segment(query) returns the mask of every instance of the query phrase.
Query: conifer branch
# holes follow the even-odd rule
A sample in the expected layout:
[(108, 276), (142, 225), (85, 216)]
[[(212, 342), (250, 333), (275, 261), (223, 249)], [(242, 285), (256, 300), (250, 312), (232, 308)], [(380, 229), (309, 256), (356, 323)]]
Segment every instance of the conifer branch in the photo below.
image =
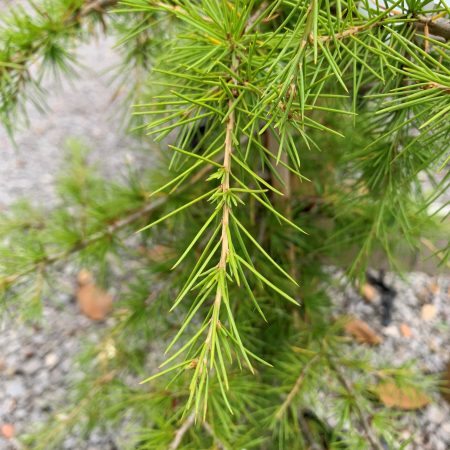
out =
[[(227, 260), (229, 252), (228, 229), (229, 225), (230, 209), (228, 202), (228, 194), (230, 191), (230, 181), (232, 146), (232, 137), (234, 129), (235, 114), (233, 110), (229, 115), (227, 122), (226, 129), (224, 153), (223, 165), (224, 175), (223, 181), (221, 186), (224, 202), (222, 214), (221, 245), (221, 249), (220, 258), (218, 264), (218, 270), (225, 273), (227, 266)], [(223, 294), (220, 284), (218, 284), (214, 304), (214, 309), (217, 311), (216, 316), (218, 319)], [(218, 324), (213, 322), (210, 327), (206, 341), (206, 345), (211, 345), (212, 335), (215, 331)], [(232, 102), (230, 99), (228, 106), (230, 109), (232, 106)], [(210, 320), (214, 321), (214, 317)]]
[[(233, 136), (235, 125), (235, 111), (233, 107), (233, 99), (228, 99), (228, 110), (231, 111), (226, 122), (226, 127), (224, 143), (223, 170), (223, 177), (221, 186), (223, 206), (222, 213), (221, 236), (221, 249), (220, 256), (217, 268), (219, 273), (219, 278), (217, 284), (215, 297), (213, 307), (214, 311), (212, 315), (207, 336), (205, 342), (205, 348), (210, 354), (214, 353), (214, 347), (215, 335), (220, 325), (220, 313), (224, 292), (224, 287), (220, 281), (221, 275), (226, 281), (227, 271), (227, 262), (230, 250), (229, 235), (230, 207), (229, 202), (231, 165), (233, 149)], [(236, 73), (238, 66), (237, 59), (235, 59), (231, 67), (231, 72)], [(207, 370), (208, 359), (204, 361), (199, 362), (204, 365), (203, 370)], [(237, 85), (237, 80), (233, 78), (232, 82)], [(232, 52), (232, 59), (236, 56)]]
[[(105, 228), (78, 242), (68, 249), (52, 255), (43, 257), (36, 261), (28, 268), (15, 274), (10, 275), (0, 279), (0, 290), (7, 288), (16, 282), (21, 278), (32, 273), (40, 268), (47, 267), (57, 263), (101, 240), (108, 236), (115, 236), (117, 232), (133, 224), (160, 207), (168, 200), (168, 196), (162, 196), (154, 200), (131, 212), (121, 213), (116, 219), (110, 219), (109, 224)], [(185, 185), (177, 190), (181, 193), (194, 184), (206, 174), (212, 168), (209, 166), (205, 166)]]
[[(34, 4), (34, 8), (38, 15), (38, 19), (19, 9), (10, 16), (6, 16), (5, 25), (16, 26), (19, 31), (12, 35), (6, 35), (5, 40), (1, 34), (7, 30), (4, 26), (0, 31), (0, 41), (4, 41), (0, 47), (0, 115), (3, 119), (7, 129), (12, 134), (12, 115), (21, 102), (21, 95), (24, 95), (27, 86), (39, 86), (41, 81), (31, 69), (31, 65), (39, 61), (38, 69), (45, 68), (45, 56), (52, 55), (51, 51), (47, 53), (48, 48), (61, 46), (60, 41), (79, 38), (78, 29), (89, 16), (94, 14), (99, 15), (104, 26), (103, 16), (107, 9), (116, 4), (117, 0), (96, 0), (85, 3), (81, 8), (74, 10), (73, 6), (67, 5), (63, 2), (59, 5), (62, 11), (58, 11), (59, 17), (49, 15), (46, 11), (42, 11)], [(70, 58), (68, 50), (64, 49), (55, 60), (55, 67), (60, 66), (61, 71), (68, 70)], [(28, 35), (22, 31), (23, 23), (34, 24), (33, 32)], [(74, 28), (78, 30), (74, 34)]]
[(20, 272), (5, 277), (0, 280), (0, 289), (4, 289), (14, 283), (19, 279), (35, 271), (39, 268), (44, 266), (47, 267), (67, 258), (72, 254), (80, 251), (99, 241), (107, 236), (114, 236), (120, 230), (132, 224), (164, 204), (167, 198), (161, 197), (154, 201), (145, 205), (132, 213), (114, 221), (103, 230), (93, 234), (87, 238), (78, 242), (68, 249), (52, 255), (44, 257), (36, 261), (28, 268)]

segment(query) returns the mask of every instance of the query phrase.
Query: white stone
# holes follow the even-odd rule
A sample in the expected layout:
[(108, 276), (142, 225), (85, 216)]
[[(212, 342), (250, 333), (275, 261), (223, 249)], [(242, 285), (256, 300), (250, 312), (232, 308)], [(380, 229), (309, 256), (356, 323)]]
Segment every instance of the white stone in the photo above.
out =
[(395, 325), (393, 324), (383, 328), (383, 333), (384, 335), (396, 338), (400, 337), (400, 335), (398, 327)]
[(58, 356), (54, 353), (50, 353), (46, 355), (45, 360), (45, 366), (52, 368), (57, 364), (59, 360)]
[(427, 410), (426, 415), (429, 420), (433, 423), (435, 424), (439, 424), (445, 420), (446, 416), (446, 415), (442, 408), (440, 408), (436, 405), (432, 403)]

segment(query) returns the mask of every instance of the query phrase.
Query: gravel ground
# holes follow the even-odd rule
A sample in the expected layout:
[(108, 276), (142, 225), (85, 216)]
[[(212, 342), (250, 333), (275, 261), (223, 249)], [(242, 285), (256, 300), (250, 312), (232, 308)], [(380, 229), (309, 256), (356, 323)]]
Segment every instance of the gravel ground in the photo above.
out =
[(129, 155), (136, 156), (137, 143), (125, 135), (119, 114), (113, 114), (117, 107), (112, 101), (114, 90), (110, 83), (111, 73), (104, 73), (118, 61), (117, 56), (111, 48), (112, 40), (100, 39), (91, 45), (84, 45), (79, 49), (80, 61), (86, 68), (79, 71), (80, 77), (69, 82), (60, 83), (56, 80), (48, 80), (45, 84), (47, 94), (48, 114), (43, 114), (31, 105), (28, 109), (29, 113), (29, 126), (23, 126), (15, 135), (16, 145), (13, 145), (5, 130), (0, 127), (0, 151), (1, 155), (0, 174), (1, 187), (0, 194), (0, 209), (5, 208), (19, 198), (24, 197), (34, 203), (50, 204), (55, 201), (55, 176), (60, 175), (66, 155), (66, 144), (69, 139), (76, 139), (91, 150), (90, 159), (102, 169), (103, 173), (117, 177), (121, 175), (122, 170)]
[[(0, 329), (0, 420), (0, 426), (14, 425), (14, 438), (10, 440), (0, 437), (0, 450), (21, 450), (21, 446), (15, 438), (32, 431), (37, 424), (43, 422), (66, 406), (65, 401), (70, 385), (80, 374), (74, 361), (81, 348), (81, 343), (87, 341), (96, 342), (104, 325), (93, 324), (90, 320), (79, 314), (75, 304), (70, 302), (70, 295), (60, 295), (59, 304), (45, 304), (42, 325), (32, 327), (15, 323), (13, 327), (5, 320)], [(116, 448), (112, 440), (104, 433), (94, 432), (87, 441), (70, 435), (61, 446), (61, 450), (112, 450)]]
[[(330, 293), (335, 302), (336, 313), (353, 316), (366, 322), (382, 338), (382, 342), (373, 353), (374, 363), (388, 363), (396, 366), (413, 361), (416, 368), (426, 374), (441, 374), (450, 360), (450, 276), (441, 275), (434, 277), (418, 272), (409, 273), (404, 280), (389, 273), (385, 275), (385, 284), (397, 291), (392, 310), (392, 321), (386, 326), (382, 326), (382, 312), (381, 297), (377, 294), (372, 301), (365, 300), (353, 288), (346, 286), (342, 277), (342, 287), (332, 289)], [(410, 450), (448, 450), (450, 446), (450, 405), (441, 397), (436, 397), (428, 406), (412, 414), (407, 414), (402, 421), (404, 428), (404, 438), (415, 435), (413, 443), (406, 448)], [(336, 280), (342, 273), (335, 272)]]
[[(54, 182), (63, 164), (65, 143), (68, 137), (80, 138), (92, 151), (92, 160), (102, 162), (102, 169), (111, 176), (119, 176), (128, 154), (137, 145), (122, 133), (120, 120), (112, 115), (111, 98), (114, 90), (103, 70), (118, 61), (107, 39), (80, 48), (81, 61), (88, 67), (97, 68), (85, 72), (72, 86), (65, 84), (58, 90), (52, 80), (47, 84), (49, 113), (43, 116), (34, 108), (30, 108), (30, 126), (18, 132), (16, 137), (17, 147), (12, 146), (4, 131), (0, 129), (0, 209), (5, 209), (19, 198), (24, 197), (33, 202), (51, 205), (55, 202)], [(15, 323), (5, 316), (0, 323), (0, 426), (13, 423), (16, 437), (30, 430), (30, 424), (44, 420), (50, 416), (64, 400), (71, 381), (78, 374), (74, 359), (81, 346), (81, 340), (97, 340), (103, 325), (95, 325), (79, 313), (70, 299), (70, 280), (68, 290), (44, 306), (44, 320), (41, 326), (31, 327)], [(423, 273), (410, 273), (405, 281), (388, 275), (387, 280), (398, 292), (394, 307), (392, 324), (383, 328), (379, 322), (380, 299), (368, 304), (350, 288), (334, 291), (338, 313), (350, 313), (368, 322), (385, 339), (376, 352), (377, 357), (398, 363), (414, 359), (420, 369), (432, 373), (440, 372), (450, 357), (450, 309), (448, 293), (450, 277), (441, 276), (434, 279)], [(405, 418), (405, 434), (416, 433), (415, 443), (408, 447), (413, 450), (445, 450), (450, 448), (450, 408), (444, 401), (439, 400), (420, 411)], [(61, 450), (106, 450), (116, 448), (109, 437), (94, 432), (88, 442), (73, 436), (67, 439)], [(437, 317), (425, 322), (421, 315), (424, 304), (434, 305)], [(0, 437), (0, 450), (20, 448), (18, 442)], [(411, 338), (404, 337), (400, 330), (401, 324), (407, 324), (411, 330)], [(423, 296), (424, 289), (432, 284), (438, 287), (434, 293)]]

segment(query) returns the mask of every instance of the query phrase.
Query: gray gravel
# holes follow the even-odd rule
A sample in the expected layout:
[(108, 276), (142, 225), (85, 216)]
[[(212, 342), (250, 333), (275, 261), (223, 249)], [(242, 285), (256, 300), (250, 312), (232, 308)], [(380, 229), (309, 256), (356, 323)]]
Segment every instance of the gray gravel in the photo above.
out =
[[(59, 303), (47, 303), (44, 309), (42, 323), (33, 327), (5, 320), (0, 327), (0, 425), (13, 424), (15, 437), (19, 437), (32, 431), (36, 425), (44, 422), (51, 416), (67, 406), (66, 402), (71, 383), (81, 374), (75, 360), (81, 348), (81, 342), (97, 342), (103, 325), (95, 324), (79, 313), (75, 305), (70, 302), (70, 294), (60, 293)], [(94, 433), (87, 441), (71, 435), (60, 448), (69, 450), (107, 450), (116, 448), (107, 436)], [(8, 440), (0, 437), (0, 450), (21, 449), (20, 443), (15, 439)]]
[(124, 134), (120, 114), (114, 113), (119, 105), (111, 101), (115, 92), (111, 82), (111, 72), (104, 73), (118, 62), (118, 57), (111, 47), (114, 41), (100, 39), (90, 45), (84, 45), (79, 50), (79, 60), (87, 68), (79, 70), (79, 78), (59, 84), (55, 79), (48, 79), (44, 85), (47, 93), (46, 100), (48, 112), (44, 115), (32, 105), (28, 106), (29, 118), (29, 125), (24, 125), (15, 135), (16, 146), (12, 143), (4, 129), (0, 126), (0, 181), (2, 187), (0, 191), (0, 209), (5, 208), (19, 198), (23, 197), (34, 203), (47, 203), (55, 201), (55, 177), (60, 175), (65, 159), (68, 139), (77, 139), (91, 151), (90, 159), (97, 164), (105, 174), (117, 177), (123, 175), (127, 160), (132, 153), (136, 157), (137, 143)]

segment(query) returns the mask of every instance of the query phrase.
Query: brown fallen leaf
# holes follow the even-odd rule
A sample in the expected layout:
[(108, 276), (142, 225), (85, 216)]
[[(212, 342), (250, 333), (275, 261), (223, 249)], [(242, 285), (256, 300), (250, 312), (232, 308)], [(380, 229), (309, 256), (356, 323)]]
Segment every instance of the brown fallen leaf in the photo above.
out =
[(95, 285), (92, 274), (87, 269), (82, 269), (78, 275), (78, 286), (76, 292), (76, 299), (81, 312), (90, 319), (98, 321), (104, 320), (112, 308), (112, 296), (102, 289)]
[(384, 382), (374, 388), (374, 390), (382, 403), (386, 406), (392, 408), (396, 408), (404, 410), (414, 410), (419, 409), (427, 405), (431, 401), (429, 397), (415, 388), (410, 386), (399, 386), (393, 382)]
[(0, 430), (1, 435), (8, 440), (13, 438), (15, 434), (15, 426), (9, 423), (6, 423), (1, 425)]
[(400, 324), (400, 331), (403, 337), (408, 338), (410, 338), (412, 335), (412, 331), (409, 325), (405, 323), (401, 323), (403, 324)]
[(382, 338), (365, 322), (359, 319), (355, 318), (351, 318), (345, 326), (345, 330), (347, 333), (355, 338), (357, 342), (370, 344), (371, 345), (378, 345), (382, 342)]
[(436, 281), (432, 281), (427, 287), (430, 292), (434, 295), (438, 295), (440, 291), (440, 288), (437, 282)]
[(424, 304), (421, 310), (421, 316), (424, 321), (430, 321), (434, 319), (435, 318), (437, 314), (437, 310), (435, 305), (431, 304)]
[(361, 294), (365, 300), (369, 302), (373, 302), (376, 298), (377, 294), (377, 292), (376, 288), (368, 283), (366, 283), (362, 286), (361, 290)]

